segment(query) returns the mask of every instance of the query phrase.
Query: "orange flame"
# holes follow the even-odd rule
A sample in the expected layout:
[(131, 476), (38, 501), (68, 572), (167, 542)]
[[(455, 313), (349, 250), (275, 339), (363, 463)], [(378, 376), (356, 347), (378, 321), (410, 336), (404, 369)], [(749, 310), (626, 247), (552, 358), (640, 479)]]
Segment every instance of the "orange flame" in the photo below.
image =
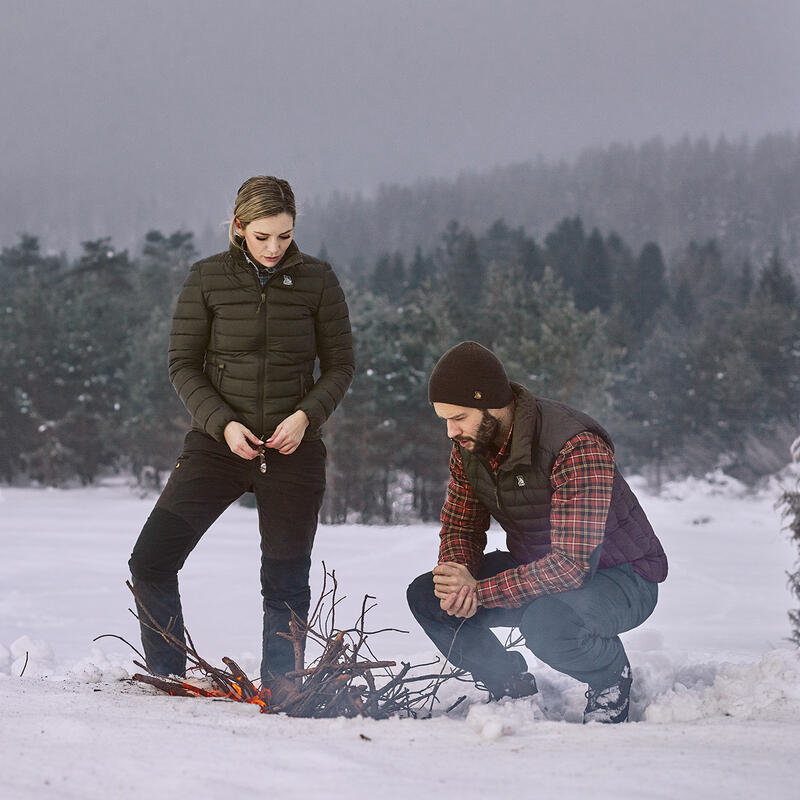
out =
[(206, 689), (187, 682), (181, 682), (181, 687), (193, 694), (201, 697), (230, 699), (239, 702), (251, 703), (259, 706), (262, 713), (268, 712), (270, 693), (269, 689), (263, 688), (255, 695), (249, 697), (245, 695), (241, 686), (233, 681), (231, 692), (226, 692), (216, 689)]

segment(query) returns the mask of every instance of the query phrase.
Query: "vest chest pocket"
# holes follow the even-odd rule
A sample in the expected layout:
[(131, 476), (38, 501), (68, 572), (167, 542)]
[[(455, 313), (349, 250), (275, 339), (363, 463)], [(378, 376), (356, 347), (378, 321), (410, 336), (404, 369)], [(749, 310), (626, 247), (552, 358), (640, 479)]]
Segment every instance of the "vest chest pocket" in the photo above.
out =
[(503, 507), (505, 511), (515, 517), (528, 518), (533, 515), (538, 515), (540, 508), (549, 505), (549, 492), (533, 486), (528, 475), (520, 473), (513, 473), (503, 477), (498, 493)]

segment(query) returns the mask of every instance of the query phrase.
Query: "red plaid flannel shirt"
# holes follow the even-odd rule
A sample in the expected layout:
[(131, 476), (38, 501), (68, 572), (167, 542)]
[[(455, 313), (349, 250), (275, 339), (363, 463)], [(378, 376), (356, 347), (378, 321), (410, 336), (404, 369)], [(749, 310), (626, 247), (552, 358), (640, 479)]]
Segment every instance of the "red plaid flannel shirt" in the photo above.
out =
[[(595, 548), (602, 542), (613, 484), (614, 464), (613, 451), (600, 436), (587, 431), (577, 435), (567, 442), (558, 455), (550, 477), (552, 490), (550, 519), (551, 552), (542, 558), (478, 581), (477, 592), (479, 605), (489, 607), (519, 607), (539, 596), (578, 588), (589, 571), (589, 559)], [(479, 573), (487, 540), (486, 534), (491, 517), (481, 502), (475, 497), (464, 470), (459, 448), (454, 444), (450, 459), (451, 476), (446, 500), (441, 512), (442, 528), (440, 535), (439, 563), (448, 561), (466, 565), (474, 577)], [(511, 438), (510, 435), (490, 464), (495, 473), (507, 456)]]

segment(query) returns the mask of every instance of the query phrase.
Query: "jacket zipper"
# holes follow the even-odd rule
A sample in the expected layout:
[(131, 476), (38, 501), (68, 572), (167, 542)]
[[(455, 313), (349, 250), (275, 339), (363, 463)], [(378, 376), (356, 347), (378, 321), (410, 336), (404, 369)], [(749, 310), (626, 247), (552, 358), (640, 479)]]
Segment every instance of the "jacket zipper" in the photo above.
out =
[[(260, 294), (260, 298), (256, 311), (256, 317), (264, 308), (264, 339), (261, 358), (259, 364), (257, 404), (257, 418), (258, 426), (256, 434), (263, 440), (265, 436), (264, 427), (264, 412), (263, 408), (265, 384), (267, 379), (266, 370), (266, 364), (268, 348), (267, 339), (268, 318), (266, 304), (266, 298), (269, 283), (274, 279), (275, 275), (283, 272), (285, 268), (281, 268), (269, 276), (266, 284), (262, 285), (254, 267), (250, 274), (255, 282)], [(262, 472), (266, 471), (264, 463), (262, 459)]]
[(218, 377), (217, 388), (220, 393), (222, 392), (222, 384), (225, 365), (224, 363), (220, 363), (217, 365)]
[(264, 309), (264, 337), (261, 357), (259, 361), (258, 389), (257, 398), (257, 417), (258, 425), (256, 433), (262, 440), (264, 437), (264, 412), (263, 408), (264, 398), (264, 389), (266, 378), (267, 338), (267, 312), (265, 303), (267, 290), (266, 284), (261, 287), (260, 300), (257, 310), (257, 314), (261, 312), (262, 306)]

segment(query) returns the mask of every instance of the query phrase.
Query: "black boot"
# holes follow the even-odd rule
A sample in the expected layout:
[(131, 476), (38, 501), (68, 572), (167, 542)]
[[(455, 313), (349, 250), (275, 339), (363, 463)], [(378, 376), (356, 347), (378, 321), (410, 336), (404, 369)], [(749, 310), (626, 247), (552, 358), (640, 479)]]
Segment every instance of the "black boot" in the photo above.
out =
[(583, 722), (618, 723), (628, 721), (630, 691), (632, 682), (632, 678), (630, 666), (626, 664), (616, 682), (610, 686), (597, 690), (590, 687), (586, 693), (587, 703), (584, 713)]
[(505, 681), (501, 685), (493, 686), (488, 686), (492, 700), (498, 700), (504, 697), (515, 699), (531, 696), (536, 694), (538, 690), (535, 678), (530, 672), (524, 672), (513, 676)]
[(517, 651), (509, 651), (509, 660), (515, 661), (514, 666), (518, 671), (508, 674), (501, 678), (497, 677), (493, 678), (482, 677), (481, 681), (490, 692), (490, 700), (498, 700), (504, 697), (515, 699), (535, 695), (538, 690), (534, 676), (527, 671), (527, 664), (524, 657)]
[(137, 613), (140, 619), (141, 635), (147, 666), (154, 673), (161, 676), (176, 675), (182, 676), (186, 668), (186, 657), (185, 652), (169, 642), (159, 633), (151, 629), (149, 619), (144, 609), (166, 630), (173, 634), (181, 643), (185, 643), (183, 622), (177, 578), (172, 581), (161, 583), (133, 579), (133, 584), (141, 604), (137, 600)]

